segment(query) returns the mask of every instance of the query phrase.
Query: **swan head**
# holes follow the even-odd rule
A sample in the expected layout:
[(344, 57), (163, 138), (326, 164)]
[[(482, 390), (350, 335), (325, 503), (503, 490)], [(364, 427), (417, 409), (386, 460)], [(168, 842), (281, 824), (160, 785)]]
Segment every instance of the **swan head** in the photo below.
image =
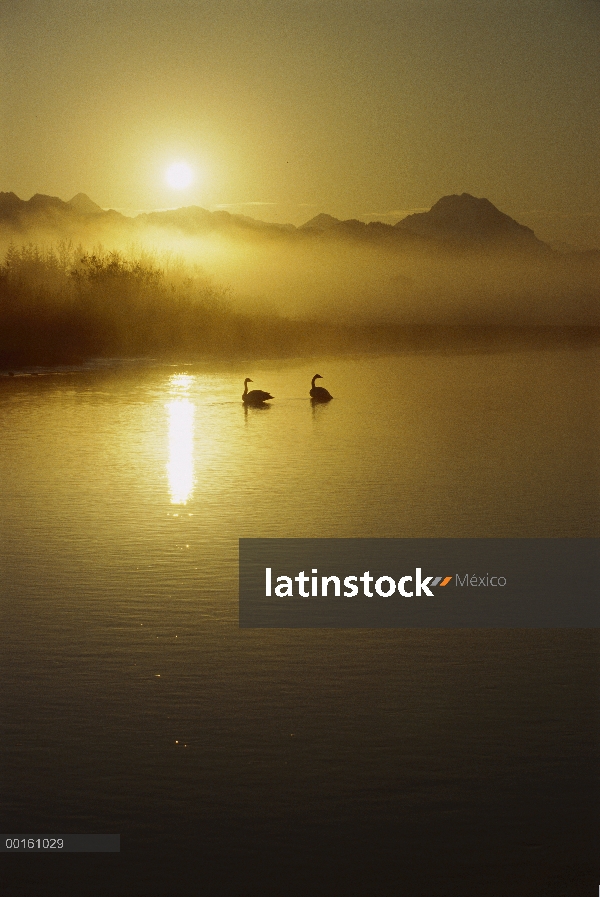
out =
[(315, 374), (313, 378), (313, 381), (317, 379), (323, 379), (322, 375), (318, 374)]
[(247, 384), (248, 382), (252, 382), (254, 381), (250, 378), (245, 378), (244, 383)]

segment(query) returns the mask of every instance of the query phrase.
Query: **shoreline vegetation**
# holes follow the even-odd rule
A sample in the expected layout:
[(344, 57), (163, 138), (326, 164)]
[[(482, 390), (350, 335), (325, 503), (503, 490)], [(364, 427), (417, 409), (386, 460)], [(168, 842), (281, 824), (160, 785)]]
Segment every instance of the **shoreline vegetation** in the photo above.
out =
[(199, 266), (190, 266), (171, 254), (97, 249), (89, 251), (65, 241), (49, 247), (10, 244), (0, 269), (0, 368), (83, 362), (95, 358), (154, 356), (160, 359), (255, 360), (357, 353), (506, 351), (517, 348), (583, 347), (600, 344), (599, 326), (521, 325), (487, 324), (483, 321), (457, 324), (424, 324), (389, 321), (355, 322), (293, 319), (273, 312), (237, 310), (227, 289), (215, 285)]

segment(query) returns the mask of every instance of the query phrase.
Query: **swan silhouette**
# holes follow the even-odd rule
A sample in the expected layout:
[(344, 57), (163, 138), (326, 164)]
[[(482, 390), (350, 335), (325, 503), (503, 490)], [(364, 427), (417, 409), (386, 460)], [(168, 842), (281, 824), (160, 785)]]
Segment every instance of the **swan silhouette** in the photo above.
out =
[(310, 392), (309, 394), (312, 400), (316, 402), (329, 402), (333, 397), (328, 390), (320, 386), (315, 386), (315, 379), (323, 379), (321, 374), (315, 374), (312, 379)]
[(244, 382), (244, 392), (242, 395), (242, 400), (245, 405), (261, 405), (266, 401), (274, 398), (271, 394), (262, 390), (255, 390), (248, 391), (248, 382), (253, 382), (250, 378), (246, 378)]

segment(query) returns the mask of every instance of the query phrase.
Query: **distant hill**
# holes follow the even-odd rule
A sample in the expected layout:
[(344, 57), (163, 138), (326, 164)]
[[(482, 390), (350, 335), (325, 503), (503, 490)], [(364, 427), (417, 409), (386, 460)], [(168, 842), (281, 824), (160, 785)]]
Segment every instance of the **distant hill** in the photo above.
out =
[(0, 193), (0, 224), (17, 233), (22, 234), (39, 229), (55, 232), (58, 238), (75, 236), (81, 228), (87, 228), (91, 217), (94, 222), (127, 223), (128, 219), (113, 210), (105, 211), (84, 194), (79, 192), (71, 201), (66, 202), (57, 197), (41, 194), (36, 194), (28, 200), (22, 200), (13, 193)]
[(68, 204), (79, 213), (86, 214), (100, 214), (104, 212), (102, 208), (94, 202), (85, 194), (80, 192), (69, 201)]
[(57, 197), (36, 193), (29, 201), (25, 203), (30, 209), (39, 210), (54, 210), (54, 209), (62, 211), (66, 210), (69, 204)]
[(535, 250), (549, 249), (546, 245), (534, 235), (533, 230), (519, 223), (498, 209), (486, 198), (477, 198), (467, 193), (443, 197), (427, 212), (413, 214), (398, 222), (395, 227), (419, 236), (431, 238), (448, 243), (467, 245), (488, 246), (495, 244), (517, 248)]
[(164, 210), (138, 214), (134, 220), (139, 224), (146, 224), (158, 227), (174, 227), (191, 233), (204, 231), (210, 226), (211, 214), (208, 210), (197, 206), (190, 206), (172, 210)]
[(9, 226), (12, 230), (25, 232), (31, 228), (38, 226), (60, 228), (66, 217), (72, 215), (74, 211), (69, 205), (58, 198), (36, 193), (29, 201), (23, 201), (13, 193), (0, 193), (0, 223)]
[(10, 219), (16, 214), (17, 210), (22, 204), (22, 200), (13, 192), (0, 192), (0, 223), (4, 223)]
[(321, 213), (302, 225), (300, 229), (305, 230), (312, 229), (323, 230), (337, 225), (341, 223), (340, 219), (338, 219), (326, 213)]

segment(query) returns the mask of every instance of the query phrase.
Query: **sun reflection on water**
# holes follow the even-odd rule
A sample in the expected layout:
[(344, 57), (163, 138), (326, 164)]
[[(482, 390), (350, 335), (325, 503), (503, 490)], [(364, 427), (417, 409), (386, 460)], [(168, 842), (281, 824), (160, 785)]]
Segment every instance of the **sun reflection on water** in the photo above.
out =
[[(169, 458), (167, 466), (167, 471), (172, 504), (185, 504), (192, 495), (194, 486), (194, 418), (195, 408), (193, 403), (186, 397), (173, 399), (166, 405), (169, 415)], [(170, 385), (176, 395), (185, 396), (193, 382), (194, 378), (188, 375), (177, 375), (171, 378)]]

